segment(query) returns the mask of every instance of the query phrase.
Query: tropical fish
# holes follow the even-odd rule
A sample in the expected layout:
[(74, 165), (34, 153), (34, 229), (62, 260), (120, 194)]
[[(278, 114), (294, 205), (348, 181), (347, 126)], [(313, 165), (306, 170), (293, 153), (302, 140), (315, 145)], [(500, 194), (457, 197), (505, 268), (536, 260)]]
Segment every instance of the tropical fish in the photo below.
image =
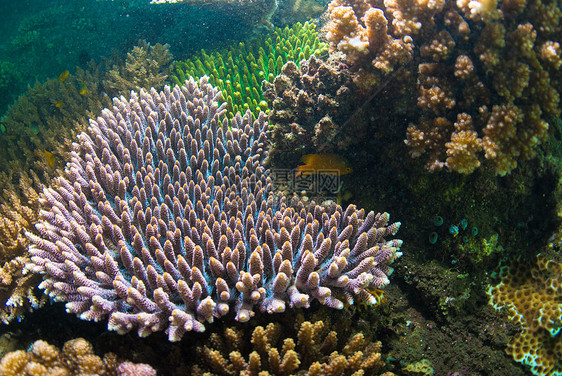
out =
[(38, 158), (43, 159), (44, 159), (50, 169), (55, 167), (55, 159), (54, 154), (44, 149), (40, 149), (42, 150), (35, 150), (34, 153)]
[(341, 156), (334, 154), (307, 154), (302, 157), (302, 161), (306, 164), (297, 167), (297, 176), (305, 176), (318, 173), (318, 174), (333, 175), (343, 175), (351, 173), (353, 171), (346, 160)]
[(55, 103), (55, 107), (60, 108), (63, 106), (63, 102), (64, 101), (60, 100)]
[(63, 72), (58, 76), (58, 81), (62, 83), (63, 82), (68, 78), (69, 74), (69, 70), (67, 70)]

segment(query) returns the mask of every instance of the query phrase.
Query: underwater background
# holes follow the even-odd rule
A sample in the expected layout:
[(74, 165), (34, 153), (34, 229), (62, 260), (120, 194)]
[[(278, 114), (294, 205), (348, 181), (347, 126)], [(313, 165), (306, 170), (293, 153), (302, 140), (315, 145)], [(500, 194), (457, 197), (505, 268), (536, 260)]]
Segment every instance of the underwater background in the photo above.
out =
[(1, 1), (0, 35), (0, 375), (549, 375), (562, 375), (562, 210), (560, 90), (562, 77), (560, 0), (202, 0), (60, 1)]

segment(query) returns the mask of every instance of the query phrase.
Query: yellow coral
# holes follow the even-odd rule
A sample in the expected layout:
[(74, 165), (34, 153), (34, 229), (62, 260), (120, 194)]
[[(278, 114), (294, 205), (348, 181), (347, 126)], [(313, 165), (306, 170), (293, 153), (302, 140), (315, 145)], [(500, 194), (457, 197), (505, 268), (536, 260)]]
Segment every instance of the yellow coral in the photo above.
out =
[[(251, 342), (253, 346), (247, 359), (241, 356), (242, 348), (225, 341), (232, 333), (221, 338), (215, 336), (212, 341), (214, 349), (208, 346), (199, 347), (198, 351), (202, 356), (202, 362), (193, 367), (193, 375), (203, 374), (203, 369), (211, 370), (204, 375), (222, 374), (227, 375), (243, 374), (247, 373), (265, 375), (295, 374), (305, 372), (309, 375), (357, 375), (378, 370), (384, 364), (380, 358), (380, 342), (372, 342), (360, 332), (348, 338), (346, 342), (341, 344), (342, 348), (337, 352), (337, 332), (327, 327), (327, 323), (320, 320), (312, 322), (296, 319), (296, 343), (289, 333), (294, 331), (289, 328), (283, 328), (279, 323), (270, 323), (266, 327), (258, 326), (252, 331)], [(229, 328), (228, 331), (239, 332), (235, 329)]]
[(506, 308), (509, 319), (521, 326), (522, 331), (511, 340), (506, 351), (517, 361), (530, 365), (534, 374), (541, 375), (548, 375), (562, 372), (562, 365), (560, 361), (562, 357), (562, 345), (561, 338), (558, 334), (562, 327), (562, 264), (539, 254), (534, 263), (528, 262), (520, 262), (510, 267), (503, 267), (501, 275), (501, 281), (498, 285), (489, 287), (488, 292), (490, 303), (496, 309)]
[[(42, 340), (35, 341), (28, 352), (20, 350), (6, 354), (0, 362), (0, 375), (5, 376), (53, 376), (112, 375), (116, 374), (120, 364), (114, 354), (110, 353), (106, 354), (103, 359), (94, 354), (92, 344), (81, 338), (65, 342), (62, 351)], [(142, 364), (144, 371), (156, 375), (155, 371), (149, 366)], [(135, 364), (126, 362), (129, 369), (134, 369)]]

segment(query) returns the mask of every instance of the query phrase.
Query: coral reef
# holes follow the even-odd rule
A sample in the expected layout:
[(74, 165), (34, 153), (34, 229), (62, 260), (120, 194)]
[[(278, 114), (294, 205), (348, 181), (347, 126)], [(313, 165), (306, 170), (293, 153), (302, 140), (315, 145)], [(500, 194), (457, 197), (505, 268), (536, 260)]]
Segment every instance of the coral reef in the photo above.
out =
[(344, 333), (339, 332), (329, 326), (329, 321), (320, 320), (312, 322), (297, 319), (294, 328), (276, 323), (270, 323), (266, 327), (258, 326), (254, 328), (250, 338), (245, 338), (244, 333), (234, 328), (226, 328), (222, 335), (212, 334), (208, 345), (198, 347), (197, 351), (202, 360), (192, 369), (192, 375), (235, 375), (247, 373), (265, 375), (305, 374), (312, 375), (376, 375), (384, 363), (381, 359), (381, 343), (372, 341), (361, 333), (341, 337)]
[(292, 60), (285, 64), (273, 82), (264, 82), (264, 95), (269, 103), (268, 121), (272, 124), (268, 137), (271, 143), (268, 158), (268, 162), (275, 167), (293, 168), (298, 165), (301, 156), (308, 153), (333, 153), (346, 148), (361, 140), (362, 122), (347, 122), (360, 100), (358, 90), (350, 78), (350, 73), (346, 65), (341, 61), (333, 60), (327, 63), (313, 56), (308, 60), (302, 61), (300, 69)]
[(401, 240), (386, 240), (398, 231), (400, 222), (389, 224), (389, 214), (368, 214), (352, 205), (345, 210), (335, 204), (325, 207), (314, 204), (305, 207), (299, 201), (292, 206), (272, 192), (269, 171), (263, 167), (266, 123), (263, 112), (252, 125), (250, 112), (229, 120), (224, 117), (226, 104), (219, 105), (220, 92), (202, 78), (199, 84), (190, 79), (183, 87), (134, 94), (129, 101), (115, 98), (113, 110), (106, 109), (95, 121), (91, 119), (89, 133), (81, 133), (65, 176), (43, 190), (41, 220), (36, 226), (41, 235), (27, 234), (32, 242), (30, 270), (45, 275), (40, 287), (56, 300), (66, 301), (67, 310), (89, 320), (98, 320), (109, 316), (108, 328), (123, 333), (135, 328), (141, 336), (165, 329), (171, 341), (179, 340), (187, 330), (204, 331), (203, 323), (227, 314), (233, 304), (237, 321), (245, 322), (252, 317), (254, 308), (271, 313), (284, 311), (286, 307), (308, 307), (314, 299), (332, 308), (340, 308), (357, 300), (373, 305), (377, 298), (368, 291), (388, 285), (389, 264), (400, 255)]
[(163, 45), (158, 43), (152, 46), (142, 39), (127, 55), (126, 60), (115, 64), (106, 73), (103, 82), (103, 88), (110, 97), (116, 97), (123, 95), (128, 98), (131, 91), (138, 91), (142, 88), (154, 88), (158, 90), (162, 89), (172, 68), (172, 63), (173, 57), (169, 50), (169, 45)]
[(501, 282), (494, 286), (490, 286), (488, 293), (491, 305), (498, 310), (504, 307), (507, 311), (509, 319), (521, 326), (521, 332), (512, 339), (506, 350), (516, 361), (529, 365), (534, 375), (554, 375), (562, 372), (562, 343), (560, 333), (562, 326), (562, 263), (540, 253), (535, 260), (526, 262), (520, 261), (509, 267), (503, 266), (501, 272)]
[(223, 98), (227, 103), (227, 116), (232, 117), (238, 112), (243, 113), (250, 109), (256, 118), (260, 111), (268, 111), (262, 90), (262, 80), (271, 82), (281, 72), (281, 68), (287, 61), (295, 61), (297, 65), (302, 60), (307, 59), (312, 55), (319, 55), (326, 51), (327, 46), (319, 40), (315, 24), (310, 21), (303, 24), (298, 23), (290, 27), (276, 28), (272, 32), (259, 37), (248, 43), (241, 43), (226, 50), (212, 52), (208, 55), (204, 50), (189, 60), (176, 62), (171, 78), (174, 83), (180, 85), (191, 77), (197, 78), (207, 75), (211, 84), (218, 87), (222, 92)]
[[(549, 118), (560, 115), (558, 77), (560, 28), (552, 22), (560, 17), (560, 12), (554, 6), (537, 1), (502, 3), (499, 10), (496, 1), (460, 1), (456, 3), (412, 1), (400, 2), (388, 1), (381, 5), (373, 5), (365, 0), (357, 2), (334, 0), (329, 5), (329, 22), (324, 29), (332, 52), (341, 51), (350, 65), (355, 82), (366, 90), (376, 88), (385, 76), (400, 69), (411, 71), (409, 87), (416, 85), (418, 93), (417, 103), (418, 111), (412, 118), (406, 141), (414, 158), (428, 153), (426, 167), (431, 171), (445, 168), (467, 175), (483, 165), (503, 176), (511, 172), (519, 161), (534, 158), (537, 146), (546, 140)], [(548, 16), (542, 17), (536, 12), (539, 8)]]
[(125, 376), (156, 376), (156, 371), (148, 365), (140, 363), (120, 362), (114, 354), (108, 353), (101, 358), (94, 354), (92, 345), (83, 338), (77, 338), (64, 343), (62, 350), (41, 340), (34, 342), (28, 351), (19, 350), (8, 353), (2, 359), (0, 363), (0, 374), (4, 376), (23, 376), (74, 375)]

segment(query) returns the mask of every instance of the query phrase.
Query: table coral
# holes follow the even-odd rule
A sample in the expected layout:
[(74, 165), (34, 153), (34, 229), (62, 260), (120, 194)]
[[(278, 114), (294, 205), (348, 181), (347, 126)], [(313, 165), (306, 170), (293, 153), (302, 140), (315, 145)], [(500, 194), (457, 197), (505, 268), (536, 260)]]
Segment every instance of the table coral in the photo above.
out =
[(64, 343), (62, 350), (41, 340), (35, 341), (27, 352), (22, 350), (14, 351), (5, 355), (0, 362), (0, 374), (4, 376), (37, 376), (62, 375), (69, 376), (74, 375), (78, 376), (85, 375), (114, 376), (156, 376), (156, 371), (147, 364), (136, 364), (129, 362), (120, 362), (114, 354), (108, 353), (101, 358), (94, 354), (92, 345), (83, 338), (77, 338)]
[[(109, 96), (100, 93), (103, 89), (115, 90), (115, 94), (123, 94), (141, 85), (148, 84), (161, 85), (166, 76), (162, 73), (171, 59), (165, 47), (160, 45), (150, 47), (146, 44), (141, 43), (128, 54), (129, 58), (124, 62), (113, 61), (111, 70), (104, 74), (100, 65), (89, 64), (87, 71), (78, 67), (76, 74), (70, 74), (63, 79), (51, 79), (35, 85), (12, 106), (0, 122), (3, 128), (0, 139), (7, 146), (0, 149), (0, 187), (3, 193), (0, 199), (0, 258), (1, 266), (0, 301), (4, 302), (0, 315), (4, 322), (10, 321), (42, 303), (44, 299), (38, 298), (32, 290), (37, 284), (36, 276), (22, 274), (23, 265), (30, 260), (27, 251), (29, 242), (23, 235), (24, 230), (35, 233), (34, 226), (39, 216), (38, 187), (49, 182), (71, 157), (69, 152), (76, 135), (86, 127), (88, 117), (110, 103)], [(133, 69), (136, 79), (131, 78)]]
[(263, 113), (252, 123), (250, 112), (231, 119), (225, 118), (226, 104), (219, 105), (220, 92), (209, 84), (204, 76), (198, 83), (190, 79), (184, 86), (134, 93), (129, 101), (115, 98), (112, 110), (106, 109), (79, 138), (64, 176), (43, 190), (41, 220), (36, 226), (40, 236), (27, 232), (32, 243), (29, 270), (45, 276), (40, 286), (55, 300), (66, 301), (67, 311), (79, 314), (82, 319), (99, 320), (109, 317), (108, 328), (123, 333), (136, 329), (141, 337), (164, 329), (171, 341), (178, 341), (188, 331), (204, 331), (204, 323), (226, 315), (233, 307), (237, 321), (246, 322), (253, 316), (256, 308), (269, 313), (283, 312), (288, 307), (309, 307), (314, 300), (337, 310), (356, 301), (374, 304), (377, 298), (369, 292), (389, 283), (390, 263), (400, 256), (401, 240), (391, 238), (399, 230), (400, 222), (389, 223), (389, 213), (366, 213), (352, 205), (344, 209), (338, 205), (323, 206), (315, 204), (291, 203), (273, 192), (269, 171), (263, 166), (267, 124)]
[(490, 303), (495, 309), (507, 309), (509, 319), (520, 326), (522, 330), (517, 336), (512, 339), (506, 350), (516, 361), (529, 365), (533, 374), (540, 376), (561, 374), (562, 370), (562, 343), (561, 339), (562, 319), (562, 264), (539, 253), (534, 262), (519, 262), (510, 267), (504, 266), (501, 271), (501, 283), (489, 288)]
[(372, 341), (361, 333), (346, 335), (329, 326), (329, 322), (319, 321), (297, 321), (294, 328), (282, 326), (278, 323), (270, 323), (266, 327), (256, 326), (251, 335), (251, 346), (249, 350), (242, 331), (227, 327), (222, 335), (212, 334), (208, 344), (197, 349), (201, 359), (192, 371), (193, 375), (235, 375), (247, 373), (265, 375), (306, 374), (310, 376), (319, 375), (376, 375), (384, 363), (381, 359), (381, 343)]

